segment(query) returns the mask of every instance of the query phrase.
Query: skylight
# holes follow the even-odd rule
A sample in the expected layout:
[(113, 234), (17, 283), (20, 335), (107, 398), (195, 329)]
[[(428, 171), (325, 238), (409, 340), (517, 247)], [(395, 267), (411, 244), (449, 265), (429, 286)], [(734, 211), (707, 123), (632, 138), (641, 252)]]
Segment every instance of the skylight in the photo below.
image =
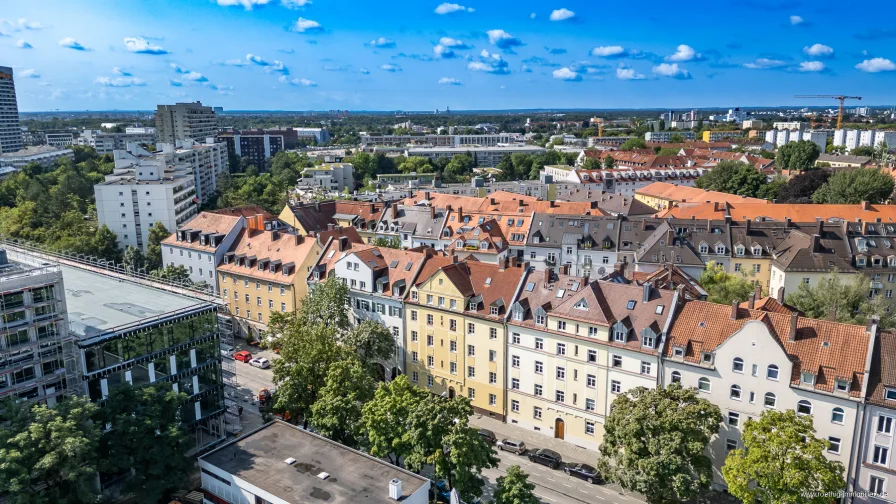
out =
[(633, 300), (629, 300), (627, 304), (627, 309), (631, 310), (634, 309), (636, 303), (637, 302)]
[(532, 292), (534, 288), (535, 284), (532, 282), (528, 282), (525, 288), (525, 290), (528, 292)]

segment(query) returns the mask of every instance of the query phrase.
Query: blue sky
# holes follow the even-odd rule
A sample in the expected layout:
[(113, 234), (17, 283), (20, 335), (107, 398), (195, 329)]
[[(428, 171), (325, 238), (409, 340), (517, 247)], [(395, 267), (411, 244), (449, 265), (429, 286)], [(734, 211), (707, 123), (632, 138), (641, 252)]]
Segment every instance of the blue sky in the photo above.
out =
[(639, 2), (458, 0), (440, 1), (272, 0), (32, 1), (0, 0), (0, 65), (14, 67), (21, 111), (151, 109), (158, 103), (197, 100), (234, 110), (279, 109), (395, 110), (541, 108), (669, 108), (794, 105), (793, 94), (843, 94), (864, 96), (863, 104), (896, 104), (896, 1), (873, 0), (856, 9), (830, 0), (718, 0), (709, 3), (643, 0)]

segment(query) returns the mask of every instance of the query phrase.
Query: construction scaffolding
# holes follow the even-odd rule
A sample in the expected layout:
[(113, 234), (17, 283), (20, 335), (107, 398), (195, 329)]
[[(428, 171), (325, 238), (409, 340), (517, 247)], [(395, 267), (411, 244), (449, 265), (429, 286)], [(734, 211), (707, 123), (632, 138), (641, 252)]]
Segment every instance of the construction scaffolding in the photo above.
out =
[(219, 342), (222, 358), (222, 379), (224, 390), (225, 418), (225, 429), (228, 434), (237, 435), (242, 431), (240, 419), (237, 370), (233, 356), (234, 346), (234, 333), (232, 317), (225, 305), (218, 309), (218, 322)]

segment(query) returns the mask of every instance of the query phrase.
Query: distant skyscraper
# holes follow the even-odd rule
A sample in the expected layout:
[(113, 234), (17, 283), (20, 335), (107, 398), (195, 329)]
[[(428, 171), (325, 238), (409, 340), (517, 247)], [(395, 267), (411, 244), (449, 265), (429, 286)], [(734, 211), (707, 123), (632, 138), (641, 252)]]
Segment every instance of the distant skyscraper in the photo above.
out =
[(216, 115), (212, 107), (204, 106), (198, 101), (194, 103), (177, 103), (173, 105), (158, 105), (156, 115), (157, 141), (161, 143), (174, 143), (188, 139), (194, 140), (198, 142), (205, 142), (207, 138), (215, 138), (218, 129)]
[(12, 67), (8, 67), (0, 66), (0, 154), (18, 151), (24, 148), (23, 136), (20, 126)]

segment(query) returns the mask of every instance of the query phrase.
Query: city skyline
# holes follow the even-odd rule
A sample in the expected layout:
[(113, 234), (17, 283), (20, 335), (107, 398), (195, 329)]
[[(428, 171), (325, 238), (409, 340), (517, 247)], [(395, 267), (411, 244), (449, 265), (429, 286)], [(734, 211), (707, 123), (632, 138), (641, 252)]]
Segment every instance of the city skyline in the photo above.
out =
[[(791, 98), (796, 94), (848, 94), (864, 96), (862, 104), (886, 104), (896, 76), (895, 30), (867, 27), (864, 16), (838, 11), (833, 2), (726, 3), (713, 10), (648, 2), (640, 15), (624, 5), (595, 6), (579, 1), (504, 4), (463, 1), (387, 5), (353, 2), (337, 7), (320, 0), (214, 0), (183, 3), (123, 4), (102, 0), (88, 4), (57, 3), (60, 8), (22, 4), (6, 9), (0, 21), (0, 46), (5, 57), (0, 63), (14, 69), (20, 111), (154, 109), (155, 102), (196, 101), (233, 110), (444, 110), (447, 105), (454, 110), (732, 107), (736, 106), (835, 105)], [(896, 6), (882, 3), (871, 10), (882, 20), (896, 15)]]

